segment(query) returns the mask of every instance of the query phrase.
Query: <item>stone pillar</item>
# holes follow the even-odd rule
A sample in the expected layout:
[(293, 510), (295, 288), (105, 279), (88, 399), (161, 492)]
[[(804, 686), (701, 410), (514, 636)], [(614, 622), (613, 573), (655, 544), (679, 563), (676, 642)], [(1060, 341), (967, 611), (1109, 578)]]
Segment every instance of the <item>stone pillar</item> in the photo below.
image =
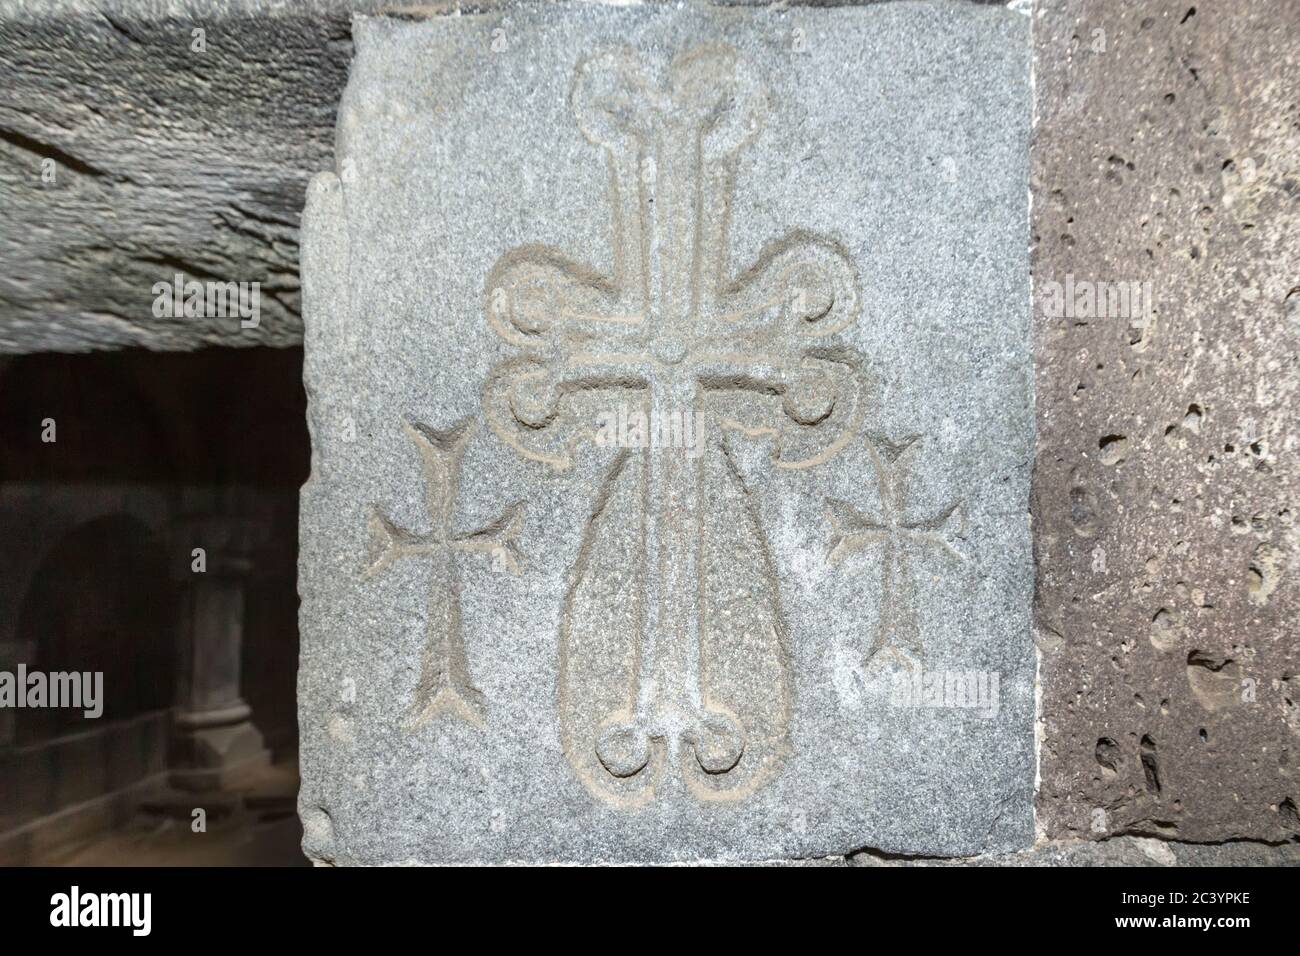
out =
[(258, 525), (249, 519), (213, 515), (182, 518), (173, 528), (173, 545), (180, 588), (181, 645), (176, 718), (170, 757), (172, 784), (186, 790), (223, 789), (237, 772), (270, 761), (261, 734), (252, 721), (250, 707), (241, 697), (241, 672), (245, 581), (252, 569)]

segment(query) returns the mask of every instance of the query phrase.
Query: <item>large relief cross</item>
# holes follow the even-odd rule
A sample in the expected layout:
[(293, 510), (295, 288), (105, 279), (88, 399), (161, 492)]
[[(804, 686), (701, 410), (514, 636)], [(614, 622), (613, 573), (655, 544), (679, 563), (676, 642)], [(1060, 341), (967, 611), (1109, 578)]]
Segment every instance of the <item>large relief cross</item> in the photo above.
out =
[[(611, 274), (603, 274), (546, 245), (523, 245), (504, 254), (486, 279), (485, 308), (493, 330), (522, 353), (495, 368), (482, 393), (487, 420), (497, 435), (524, 456), (563, 471), (572, 465), (578, 443), (592, 438), (592, 415), (617, 400), (636, 403), (652, 423), (686, 412), (702, 416), (709, 434), (707, 453), (698, 457), (656, 448), (618, 453), (597, 501), (565, 606), (561, 637), (560, 718), (565, 754), (591, 792), (620, 806), (645, 803), (667, 779), (680, 779), (699, 800), (733, 800), (751, 792), (778, 768), (785, 747), (791, 694), (787, 642), (766, 538), (750, 505), (734, 538), (749, 552), (766, 609), (763, 622), (731, 619), (706, 590), (703, 550), (732, 532), (720, 527), (710, 474), (724, 474), (743, 504), (749, 495), (731, 458), (731, 441), (745, 437), (769, 440), (775, 468), (806, 468), (827, 460), (849, 441), (864, 415), (860, 356), (834, 338), (859, 315), (858, 278), (847, 252), (832, 240), (798, 229), (771, 243), (738, 275), (731, 274), (729, 232), (738, 154), (763, 125), (767, 94), (732, 47), (706, 44), (676, 57), (661, 88), (630, 50), (607, 51), (578, 65), (572, 108), (583, 134), (606, 155), (613, 218)], [(607, 505), (621, 493), (637, 503), (628, 538), (639, 585), (636, 613), (626, 628), (594, 612), (608, 602), (593, 582), (620, 539)]]

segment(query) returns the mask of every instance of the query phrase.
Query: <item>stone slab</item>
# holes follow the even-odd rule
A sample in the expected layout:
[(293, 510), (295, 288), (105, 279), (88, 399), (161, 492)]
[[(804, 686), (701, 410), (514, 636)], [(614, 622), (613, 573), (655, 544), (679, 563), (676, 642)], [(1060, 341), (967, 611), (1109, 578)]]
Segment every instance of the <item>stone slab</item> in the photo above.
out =
[[(1294, 839), (1300, 832), (1300, 644), (1297, 640), (1300, 481), (1294, 463), (1300, 395), (1300, 120), (1292, 79), (1300, 70), (1300, 2), (1118, 4), (1083, 0), (1044, 0), (1035, 13), (1036, 124), (1033, 157), (1038, 446), (1033, 507), (1038, 580), (1036, 624), (1042, 655), (1041, 822), (1049, 836), (1099, 838), (1125, 833), (1195, 841)], [(1150, 310), (1089, 309), (1087, 296), (1119, 283), (1148, 284)], [(1047, 295), (1069, 281), (1076, 307), (1061, 315)]]
[[(540, 8), (416, 23), (361, 18), (355, 24), (356, 58), (340, 111), (336, 168), (311, 184), (302, 232), (306, 366), (314, 456), (301, 510), (301, 811), (307, 855), (330, 863), (759, 860), (839, 856), (861, 847), (939, 855), (1009, 852), (1032, 843), (1034, 668), (1027, 494), (1033, 435), (1027, 256), (1028, 18), (1003, 8), (928, 2), (798, 11), (697, 6)], [(685, 427), (642, 449), (627, 421), (643, 412)]]

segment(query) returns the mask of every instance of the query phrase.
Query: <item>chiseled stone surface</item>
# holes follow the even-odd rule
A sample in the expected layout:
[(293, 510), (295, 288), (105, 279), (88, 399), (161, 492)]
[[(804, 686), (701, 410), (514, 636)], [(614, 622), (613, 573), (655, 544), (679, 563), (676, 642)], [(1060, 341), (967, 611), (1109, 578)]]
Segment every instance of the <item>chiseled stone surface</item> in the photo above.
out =
[[(1034, 657), (1029, 618), (1032, 584), (1027, 507), (1033, 433), (1028, 274), (1029, 18), (1003, 8), (946, 3), (895, 3), (860, 8), (554, 7), (419, 22), (359, 18), (356, 58), (340, 111), (336, 168), (311, 184), (303, 228), (306, 371), (315, 460), (302, 497), (300, 709), (304, 850), (318, 862), (763, 860), (832, 857), (869, 845), (890, 852), (967, 855), (1014, 851), (1032, 843)], [(682, 426), (642, 449), (635, 436), (639, 414)]]
[[(308, 178), (329, 158), (334, 112), (350, 57), (349, 16), (352, 9), (376, 9), (377, 0), (298, 0), (292, 4), (247, 0), (0, 0), (0, 208), (5, 212), (0, 242), (0, 353), (73, 352), (130, 347), (186, 351), (211, 346), (291, 346), (301, 342), (297, 223)], [(179, 272), (192, 282), (259, 282), (258, 324), (243, 324), (237, 314), (180, 317), (154, 307), (156, 282), (172, 283)]]
[[(1040, 0), (1035, 17), (1036, 123), (1033, 159), (1038, 446), (1033, 509), (1038, 580), (1036, 629), (1042, 652), (1041, 821), (1049, 836), (1099, 838), (1122, 832), (1197, 841), (1294, 839), (1300, 831), (1297, 755), (1300, 733), (1297, 555), (1300, 551), (1297, 409), (1300, 404), (1300, 112), (1293, 81), (1300, 69), (1300, 2), (1219, 3)], [(1087, 283), (1149, 282), (1150, 316), (1087, 309)], [(1044, 311), (1050, 282), (1076, 289), (1073, 315)]]

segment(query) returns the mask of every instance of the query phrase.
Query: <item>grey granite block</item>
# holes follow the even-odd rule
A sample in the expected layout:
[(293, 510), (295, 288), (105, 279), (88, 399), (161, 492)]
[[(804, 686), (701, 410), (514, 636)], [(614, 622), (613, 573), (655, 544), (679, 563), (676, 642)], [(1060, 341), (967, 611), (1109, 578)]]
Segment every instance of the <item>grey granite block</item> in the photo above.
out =
[(1033, 579), (1026, 508), (1033, 425), (1027, 260), (1028, 18), (1003, 8), (946, 3), (897, 3), (862, 8), (552, 7), (413, 22), (358, 19), (352, 75), (340, 110), (336, 170), (313, 180), (303, 222), (303, 290), (314, 470), (301, 499), (303, 847), (318, 862), (667, 861), (828, 857), (868, 845), (893, 852), (969, 855), (1017, 850), (1032, 843), (1034, 657), (1028, 619)]

